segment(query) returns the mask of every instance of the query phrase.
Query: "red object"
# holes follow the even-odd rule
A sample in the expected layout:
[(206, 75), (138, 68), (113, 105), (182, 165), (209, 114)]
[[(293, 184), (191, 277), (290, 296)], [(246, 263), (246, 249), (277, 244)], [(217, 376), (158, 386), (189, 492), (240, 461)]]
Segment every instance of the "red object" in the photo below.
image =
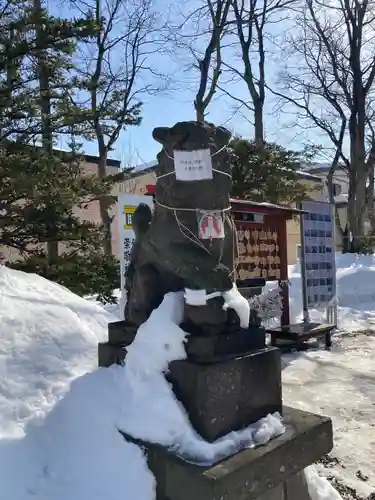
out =
[(201, 226), (201, 229), (204, 233), (208, 227), (208, 217), (205, 217), (205, 218)]
[(220, 232), (220, 225), (218, 221), (214, 216), (213, 218), (213, 226), (217, 234), (221, 233)]
[(147, 190), (146, 194), (149, 195), (154, 195), (155, 191), (155, 185), (154, 185), (148, 184), (150, 185), (146, 185), (146, 190)]

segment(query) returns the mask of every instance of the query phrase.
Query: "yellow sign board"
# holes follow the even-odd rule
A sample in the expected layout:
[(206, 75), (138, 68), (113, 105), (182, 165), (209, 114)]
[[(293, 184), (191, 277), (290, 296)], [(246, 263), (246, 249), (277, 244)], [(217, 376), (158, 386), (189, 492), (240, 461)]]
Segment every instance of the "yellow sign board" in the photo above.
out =
[(125, 216), (125, 220), (124, 229), (132, 229), (132, 218), (134, 213), (135, 213), (137, 206), (129, 205), (124, 205), (122, 214), (123, 213)]

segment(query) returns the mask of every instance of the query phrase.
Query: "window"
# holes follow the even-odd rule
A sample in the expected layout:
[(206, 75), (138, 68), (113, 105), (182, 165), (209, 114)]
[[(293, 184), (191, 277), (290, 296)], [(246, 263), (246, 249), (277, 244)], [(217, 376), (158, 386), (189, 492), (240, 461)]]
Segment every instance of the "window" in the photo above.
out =
[(342, 186), (339, 184), (334, 183), (333, 186), (333, 196), (339, 196), (342, 192)]
[(301, 244), (297, 244), (296, 247), (296, 256), (297, 262), (300, 262), (301, 260)]

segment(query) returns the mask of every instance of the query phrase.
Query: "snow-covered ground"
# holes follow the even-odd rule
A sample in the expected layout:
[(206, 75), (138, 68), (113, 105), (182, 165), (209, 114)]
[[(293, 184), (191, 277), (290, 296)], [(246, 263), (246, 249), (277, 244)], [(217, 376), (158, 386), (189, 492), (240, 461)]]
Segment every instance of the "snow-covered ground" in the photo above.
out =
[(117, 320), (99, 305), (80, 298), (61, 286), (35, 275), (17, 272), (0, 265), (0, 437), (16, 438), (24, 436), (24, 429), (29, 420), (42, 417), (51, 410), (69, 386), (70, 382), (96, 367), (97, 360), (97, 343), (106, 339), (107, 322)]
[(334, 429), (334, 448), (325, 464), (320, 466), (326, 476), (334, 476), (344, 484), (354, 489), (365, 497), (375, 492), (375, 370), (374, 366), (375, 346), (375, 334), (366, 334), (342, 335), (334, 340), (332, 351), (318, 350), (283, 356), (283, 399), (285, 404), (309, 411), (326, 415), (332, 418)]
[[(235, 450), (244, 437), (250, 443), (269, 439), (278, 429), (279, 421), (267, 420), (241, 436), (235, 434), (214, 445), (205, 444), (194, 434), (178, 404), (170, 398), (170, 389), (159, 375), (166, 356), (155, 356), (157, 346), (150, 341), (166, 334), (169, 354), (174, 357), (183, 356), (183, 332), (174, 324), (178, 303), (162, 311), (163, 320), (169, 322), (169, 328), (153, 332), (152, 338), (146, 328), (128, 357), (133, 360), (127, 370), (119, 367), (97, 370), (97, 342), (107, 338), (107, 322), (116, 320), (116, 309), (112, 307), (110, 312), (94, 302), (81, 299), (67, 290), (40, 277), (9, 270), (0, 266), (0, 500), (103, 500), (154, 500), (154, 479), (148, 470), (145, 458), (138, 446), (123, 441), (118, 432), (119, 427), (134, 435), (157, 440), (171, 446), (179, 445), (181, 452), (196, 460), (209, 460)], [(365, 498), (375, 493), (375, 372), (372, 358), (375, 354), (375, 279), (375, 259), (370, 257), (337, 256), (340, 334), (336, 337), (332, 351), (316, 350), (284, 356), (283, 384), (285, 404), (328, 415), (333, 419), (335, 430), (335, 449), (319, 468), (323, 474), (338, 477), (339, 483), (353, 488)], [(290, 268), (292, 313), (296, 318), (301, 314), (301, 305), (298, 266)], [(139, 354), (148, 350), (153, 354), (154, 364), (144, 364)], [(354, 498), (354, 493), (349, 490), (347, 498)], [(165, 414), (173, 415), (165, 423)], [(312, 317), (319, 317), (320, 312), (315, 311)]]
[[(104, 408), (114, 406), (112, 388), (117, 370), (97, 370), (97, 343), (106, 339), (108, 322), (117, 319), (97, 304), (80, 298), (62, 287), (38, 276), (14, 271), (0, 265), (0, 500), (85, 500), (114, 499), (108, 493), (112, 487), (124, 492), (124, 498), (149, 499), (153, 491), (153, 479), (149, 473), (142, 452), (134, 445), (125, 446), (113, 422), (114, 418)], [(119, 478), (114, 486), (102, 479), (107, 476)], [(140, 485), (138, 477), (144, 477)]]
[[(283, 357), (283, 399), (286, 404), (309, 411), (324, 414), (332, 418), (334, 427), (334, 438), (335, 446), (329, 457), (317, 467), (324, 475), (335, 478), (365, 498), (371, 494), (375, 496), (375, 345), (375, 257), (346, 254), (336, 254), (338, 305), (338, 334), (335, 336), (331, 352), (321, 349), (285, 355)], [(302, 299), (300, 285), (300, 268), (298, 264), (289, 268), (291, 307), (292, 320), (302, 320)], [(323, 311), (311, 311), (311, 319), (324, 321)]]

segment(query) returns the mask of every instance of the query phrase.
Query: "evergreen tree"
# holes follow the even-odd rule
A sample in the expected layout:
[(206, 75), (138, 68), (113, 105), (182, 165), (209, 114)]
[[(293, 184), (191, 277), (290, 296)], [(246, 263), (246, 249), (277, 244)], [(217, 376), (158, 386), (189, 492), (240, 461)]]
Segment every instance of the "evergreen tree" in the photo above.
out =
[[(111, 181), (101, 181), (95, 176), (90, 177), (83, 174), (79, 149), (75, 143), (85, 119), (84, 113), (73, 105), (71, 97), (76, 90), (72, 59), (77, 41), (84, 40), (96, 33), (97, 28), (89, 18), (70, 21), (54, 18), (35, 0), (31, 4), (14, 3), (0, 22), (4, 29), (0, 39), (0, 114), (1, 126), (0, 147), (3, 153), (0, 159), (0, 244), (17, 249), (23, 258), (11, 266), (41, 274), (64, 284), (78, 293), (101, 293), (105, 284), (104, 295), (110, 296), (112, 289), (118, 285), (118, 264), (115, 259), (104, 256), (102, 249), (102, 231), (99, 225), (80, 220), (74, 212), (74, 207), (85, 207), (88, 203), (110, 193)], [(64, 153), (55, 150), (54, 143), (61, 134), (69, 134), (72, 139), (71, 152)], [(2, 36), (8, 32), (8, 38)]]
[(231, 140), (230, 147), (232, 158), (232, 174), (233, 182), (232, 195), (238, 197), (249, 198), (255, 201), (286, 204), (300, 201), (308, 197), (308, 193), (311, 189), (302, 181), (300, 171), (312, 158), (314, 151), (295, 152), (283, 148), (277, 144), (267, 143), (260, 148), (254, 142), (239, 138)]

